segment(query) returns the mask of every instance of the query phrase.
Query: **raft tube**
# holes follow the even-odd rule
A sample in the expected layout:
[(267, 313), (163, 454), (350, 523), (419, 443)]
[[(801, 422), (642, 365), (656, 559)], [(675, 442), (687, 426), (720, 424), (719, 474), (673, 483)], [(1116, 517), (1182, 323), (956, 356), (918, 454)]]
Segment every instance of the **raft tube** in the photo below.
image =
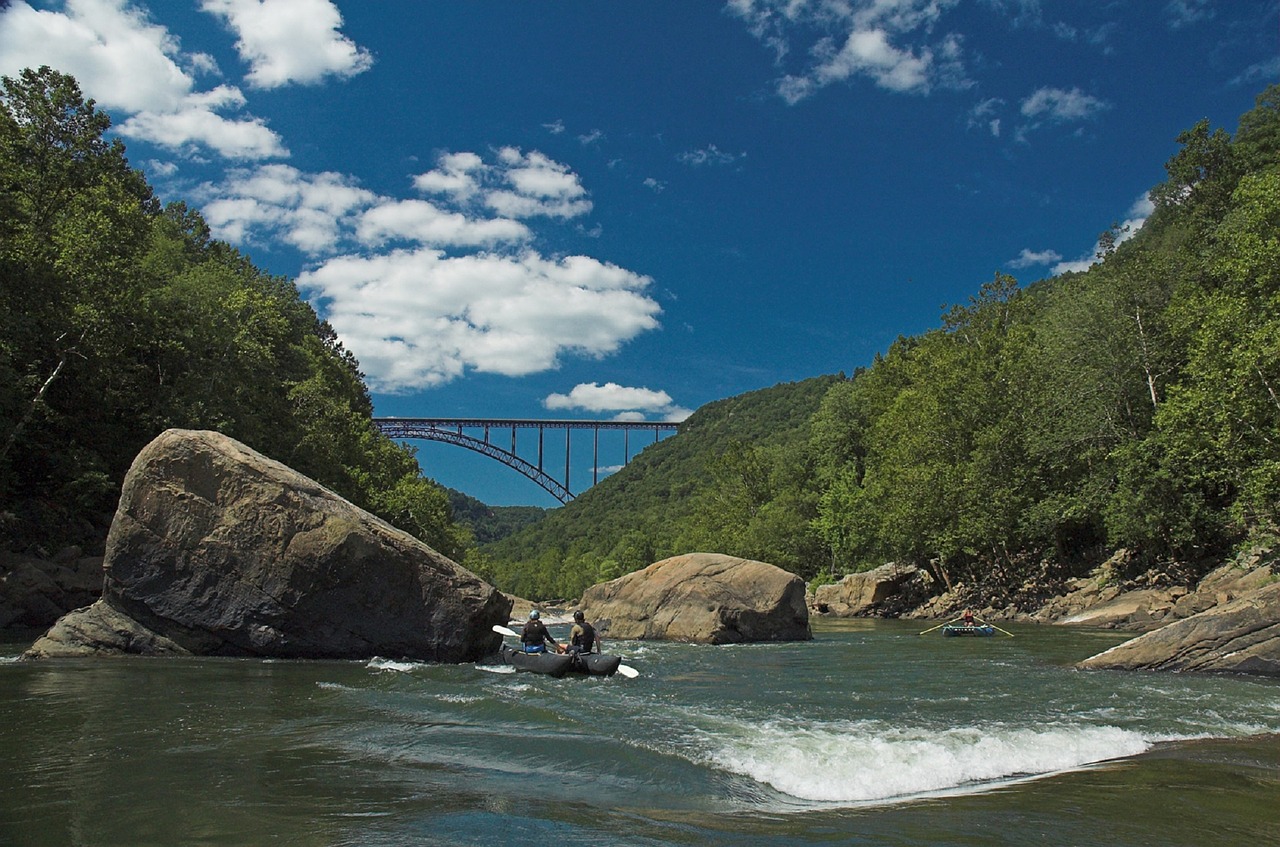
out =
[(544, 674), (554, 677), (562, 677), (568, 673), (588, 675), (611, 676), (616, 672), (621, 663), (621, 656), (595, 653), (589, 654), (560, 654), (551, 652), (537, 653), (527, 653), (504, 644), (500, 651), (500, 657), (503, 662), (521, 670)]

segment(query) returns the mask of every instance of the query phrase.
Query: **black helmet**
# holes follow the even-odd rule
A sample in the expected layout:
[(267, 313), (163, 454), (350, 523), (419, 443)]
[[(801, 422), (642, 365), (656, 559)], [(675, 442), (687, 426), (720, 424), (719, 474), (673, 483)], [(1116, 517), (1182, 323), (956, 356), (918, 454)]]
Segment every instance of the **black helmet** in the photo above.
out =
[(582, 611), (578, 610), (573, 612), (573, 619), (576, 621), (580, 621), (584, 620), (584, 615)]
[(530, 611), (529, 618), (533, 620), (539, 619), (540, 615), (538, 610), (535, 609)]

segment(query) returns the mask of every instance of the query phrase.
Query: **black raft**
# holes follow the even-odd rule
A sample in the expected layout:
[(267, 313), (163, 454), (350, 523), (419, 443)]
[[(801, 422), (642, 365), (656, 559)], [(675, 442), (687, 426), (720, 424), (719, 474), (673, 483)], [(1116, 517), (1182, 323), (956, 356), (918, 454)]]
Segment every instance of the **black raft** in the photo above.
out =
[(621, 662), (621, 656), (597, 653), (583, 654), (543, 652), (537, 653), (528, 653), (504, 644), (501, 648), (499, 655), (503, 663), (512, 665), (516, 669), (549, 675), (558, 678), (570, 673), (585, 675), (612, 676), (617, 672)]

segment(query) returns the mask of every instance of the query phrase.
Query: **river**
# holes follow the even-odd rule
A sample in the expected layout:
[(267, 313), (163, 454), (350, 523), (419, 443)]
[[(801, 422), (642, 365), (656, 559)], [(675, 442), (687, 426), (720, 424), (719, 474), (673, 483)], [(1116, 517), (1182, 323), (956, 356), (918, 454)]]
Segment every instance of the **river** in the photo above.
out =
[(1116, 632), (1044, 627), (1008, 627), (1015, 637), (961, 639), (919, 634), (925, 625), (898, 621), (817, 621), (813, 643), (720, 646), (608, 641), (641, 675), (635, 679), (555, 679), (478, 665), (444, 666), (391, 661), (319, 662), (212, 659), (13, 660), (25, 644), (0, 644), (0, 842), (17, 847), (227, 845), (636, 845), (1064, 845), (1254, 847), (1280, 839), (1280, 680), (1073, 670), (1070, 664), (1124, 639)]

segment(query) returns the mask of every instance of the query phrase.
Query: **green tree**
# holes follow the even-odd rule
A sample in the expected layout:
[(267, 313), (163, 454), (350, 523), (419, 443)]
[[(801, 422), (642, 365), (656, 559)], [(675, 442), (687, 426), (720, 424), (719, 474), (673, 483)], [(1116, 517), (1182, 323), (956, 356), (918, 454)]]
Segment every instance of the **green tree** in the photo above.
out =
[(1202, 499), (1215, 507), (1227, 503), (1237, 533), (1275, 525), (1280, 514), (1280, 170), (1243, 177), (1233, 197), (1233, 207), (1216, 230), (1207, 251), (1208, 271), (1204, 284), (1193, 287), (1171, 309), (1171, 319), (1189, 349), (1184, 377), (1171, 393), (1170, 404), (1158, 418), (1170, 463)]
[[(16, 544), (99, 543), (127, 468), (142, 445), (169, 426), (218, 430), (296, 468), (456, 558), (463, 555), (471, 537), (452, 523), (446, 493), (421, 475), (413, 452), (382, 437), (371, 422), (372, 405), (357, 363), (288, 279), (264, 273), (228, 245), (213, 240), (202, 217), (179, 202), (161, 210), (142, 176), (129, 167), (121, 143), (104, 139), (110, 121), (82, 96), (74, 78), (45, 68), (2, 80), (0, 99), (0, 360), (0, 513), (26, 528)], [(84, 527), (85, 514), (103, 521), (82, 537), (69, 536), (66, 526)]]

